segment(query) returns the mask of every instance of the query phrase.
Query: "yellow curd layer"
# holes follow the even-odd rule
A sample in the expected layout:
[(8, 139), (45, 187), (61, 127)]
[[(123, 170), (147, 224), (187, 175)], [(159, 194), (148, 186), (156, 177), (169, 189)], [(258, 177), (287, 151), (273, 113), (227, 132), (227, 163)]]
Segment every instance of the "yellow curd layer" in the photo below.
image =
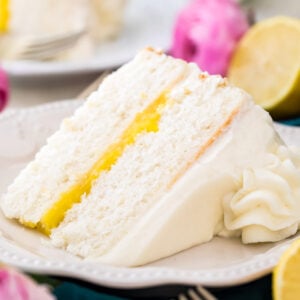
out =
[(9, 14), (9, 0), (0, 0), (0, 33), (2, 32), (6, 32), (8, 30)]
[(85, 194), (88, 195), (91, 190), (93, 182), (104, 172), (110, 170), (111, 168), (122, 155), (126, 147), (134, 143), (138, 135), (144, 132), (157, 132), (159, 129), (159, 123), (161, 116), (161, 111), (167, 102), (167, 98), (166, 94), (162, 94), (143, 111), (137, 114), (134, 120), (123, 133), (119, 139), (119, 140), (109, 146), (103, 154), (83, 178), (80, 183), (72, 187), (63, 193), (50, 209), (44, 214), (38, 224), (34, 224), (25, 222), (21, 222), (26, 226), (31, 227), (36, 227), (41, 231), (48, 235), (50, 234), (52, 229), (58, 226), (61, 221), (63, 220), (66, 213), (75, 203), (79, 203), (81, 200), (81, 196)]

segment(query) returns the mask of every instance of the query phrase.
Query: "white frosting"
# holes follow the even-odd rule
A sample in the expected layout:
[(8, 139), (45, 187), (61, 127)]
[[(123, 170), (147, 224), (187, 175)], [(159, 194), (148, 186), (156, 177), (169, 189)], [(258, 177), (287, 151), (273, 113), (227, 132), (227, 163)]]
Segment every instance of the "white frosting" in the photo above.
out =
[(130, 266), (143, 264), (152, 260), (164, 257), (187, 248), (210, 240), (215, 235), (241, 235), (244, 242), (249, 243), (280, 240), (295, 233), (298, 228), (300, 217), (300, 174), (299, 167), (300, 157), (296, 155), (284, 145), (275, 131), (269, 115), (260, 108), (249, 102), (242, 110), (227, 130), (174, 186), (156, 206), (151, 209), (148, 213), (107, 255), (100, 257), (100, 261), (112, 264)]
[(237, 193), (233, 196), (229, 196), (224, 201), (224, 215), (225, 227), (229, 230), (238, 230), (242, 237), (243, 242), (247, 243), (271, 241), (278, 241), (297, 232), (300, 212), (300, 191), (299, 187), (300, 177), (300, 170), (295, 167), (288, 156), (282, 160), (277, 156), (274, 155), (274, 164), (265, 169), (248, 169), (243, 172), (241, 186)]

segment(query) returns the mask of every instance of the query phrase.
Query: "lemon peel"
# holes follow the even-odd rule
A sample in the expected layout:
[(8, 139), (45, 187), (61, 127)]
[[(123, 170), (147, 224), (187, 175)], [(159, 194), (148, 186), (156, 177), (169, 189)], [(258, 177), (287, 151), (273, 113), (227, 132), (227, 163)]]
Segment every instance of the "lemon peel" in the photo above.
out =
[(228, 72), (228, 77), (231, 82), (245, 90), (253, 96), (255, 102), (270, 112), (274, 118), (280, 119), (299, 116), (300, 112), (300, 20), (288, 17), (279, 16), (260, 22), (255, 25), (246, 33), (237, 47), (232, 58)]
[(273, 273), (273, 292), (274, 300), (298, 300), (300, 295), (300, 238), (291, 244), (281, 257), (278, 264), (275, 269)]

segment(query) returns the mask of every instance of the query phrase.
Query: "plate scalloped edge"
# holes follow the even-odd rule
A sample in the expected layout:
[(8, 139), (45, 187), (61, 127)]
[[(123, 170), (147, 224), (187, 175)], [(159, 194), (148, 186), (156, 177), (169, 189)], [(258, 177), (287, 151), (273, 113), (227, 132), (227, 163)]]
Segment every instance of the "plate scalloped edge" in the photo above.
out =
[[(108, 266), (81, 260), (75, 261), (69, 261), (55, 260), (48, 258), (38, 256), (15, 244), (13, 240), (7, 239), (4, 234), (0, 236), (0, 261), (20, 268), (27, 271), (52, 275), (72, 277), (98, 284), (118, 288), (138, 288), (147, 287), (164, 284), (200, 284), (214, 287), (235, 285), (247, 282), (263, 276), (272, 270), (282, 253), (294, 238), (300, 236), (299, 235), (276, 245), (270, 249), (241, 262), (223, 267), (217, 267), (213, 269), (208, 269), (190, 270), (182, 268), (178, 268), (154, 266), (144, 266), (136, 268), (121, 268)], [(48, 104), (44, 104), (36, 107), (8, 111), (0, 115), (0, 129), (3, 122), (11, 120), (13, 122), (18, 118), (30, 118), (39, 114), (46, 114), (61, 113), (58, 118), (71, 114), (82, 102), (81, 100), (67, 100)], [(276, 124), (276, 128), (283, 137), (290, 139), (296, 135), (300, 137), (300, 129), (292, 127)], [(20, 227), (20, 231), (25, 229)]]
[(165, 284), (184, 284), (195, 285), (199, 284), (211, 287), (219, 287), (230, 286), (245, 283), (258, 278), (270, 272), (276, 264), (280, 256), (290, 243), (289, 241), (266, 252), (255, 256), (251, 259), (245, 262), (230, 266), (226, 268), (217, 268), (213, 270), (198, 270), (194, 271), (188, 270), (181, 270), (169, 268), (149, 267), (125, 268), (121, 268), (104, 265), (96, 265), (84, 261), (76, 262), (71, 262), (53, 261), (49, 259), (29, 257), (26, 252), (13, 245), (2, 236), (0, 239), (0, 259), (3, 262), (30, 272), (34, 272), (44, 274), (71, 277), (110, 287), (119, 288), (142, 288)]

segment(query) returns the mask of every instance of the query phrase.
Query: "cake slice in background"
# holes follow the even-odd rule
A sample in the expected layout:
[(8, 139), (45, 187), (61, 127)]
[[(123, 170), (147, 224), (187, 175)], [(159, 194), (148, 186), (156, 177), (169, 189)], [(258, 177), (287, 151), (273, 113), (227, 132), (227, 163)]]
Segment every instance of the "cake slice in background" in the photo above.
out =
[(10, 49), (5, 46), (13, 40), (28, 38), (42, 38), (72, 33), (84, 29), (86, 30), (86, 34), (78, 42), (74, 47), (51, 59), (83, 59), (92, 55), (96, 45), (117, 36), (120, 32), (123, 24), (123, 16), (126, 0), (62, 0), (58, 1), (52, 0), (4, 0), (5, 10), (0, 15), (0, 41), (1, 48), (0, 57), (8, 59), (18, 59), (9, 53)]
[(90, 23), (91, 33), (94, 38), (99, 41), (116, 37), (119, 33), (122, 27), (123, 23), (123, 15), (125, 6), (127, 1), (125, 0), (105, 0), (107, 1), (99, 0), (89, 0), (90, 6), (89, 4), (91, 18), (89, 20)]
[(77, 0), (73, 1), (65, 0), (61, 0), (58, 2), (54, 0), (29, 0), (25, 1), (19, 0), (7, 0), (9, 13), (8, 29), (11, 33), (16, 34), (34, 36), (43, 36), (47, 34), (58, 34), (73, 31), (79, 28), (86, 27), (88, 31), (99, 32), (93, 35), (99, 39), (110, 38), (116, 35), (119, 31), (122, 25), (122, 18), (126, 0)]
[(63, 121), (59, 130), (48, 139), (47, 143), (14, 181), (1, 201), (1, 208), (6, 217), (15, 219), (25, 226), (39, 230), (48, 235), (52, 244), (81, 257), (113, 265), (134, 266), (144, 264), (211, 240), (214, 235), (231, 236), (241, 236), (243, 243), (278, 241), (296, 233), (300, 218), (300, 157), (283, 144), (273, 127), (272, 120), (266, 112), (254, 104), (250, 96), (243, 91), (230, 85), (221, 76), (210, 76), (199, 70), (197, 66), (165, 55), (152, 49), (144, 49), (130, 62), (106, 78), (101, 85), (71, 117)]

